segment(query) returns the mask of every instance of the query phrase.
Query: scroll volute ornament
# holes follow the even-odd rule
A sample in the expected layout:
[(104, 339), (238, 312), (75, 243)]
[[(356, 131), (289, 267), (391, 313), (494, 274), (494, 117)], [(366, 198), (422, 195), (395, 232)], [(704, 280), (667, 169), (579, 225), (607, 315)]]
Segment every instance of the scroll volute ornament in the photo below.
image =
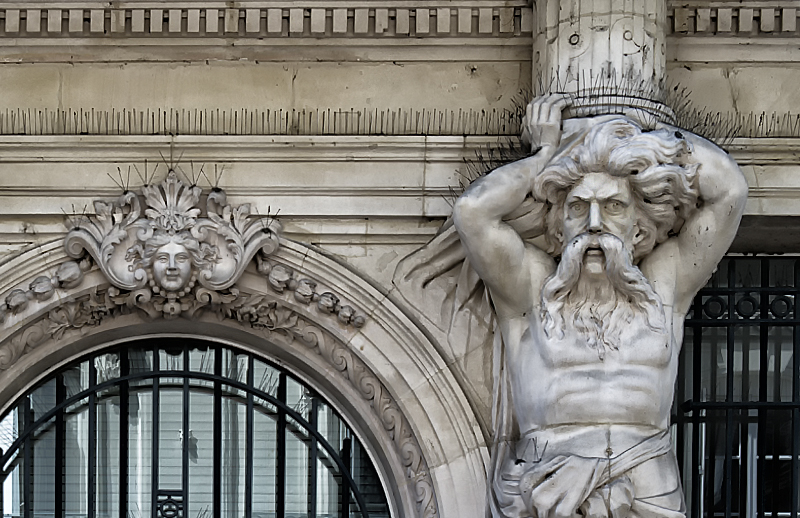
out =
[(257, 252), (270, 256), (279, 246), (280, 224), (271, 218), (250, 218), (250, 204), (228, 206), (225, 191), (215, 188), (207, 195), (205, 217), (199, 207), (202, 191), (198, 186), (185, 184), (171, 171), (159, 185), (145, 185), (140, 190), (146, 206), (143, 212), (140, 197), (134, 192), (126, 191), (113, 202), (94, 201), (95, 215), (81, 218), (75, 222), (65, 239), (66, 252), (73, 258), (81, 258), (87, 250), (113, 286), (122, 290), (144, 290), (171, 302), (184, 297), (198, 285), (208, 291), (225, 290), (234, 284)]

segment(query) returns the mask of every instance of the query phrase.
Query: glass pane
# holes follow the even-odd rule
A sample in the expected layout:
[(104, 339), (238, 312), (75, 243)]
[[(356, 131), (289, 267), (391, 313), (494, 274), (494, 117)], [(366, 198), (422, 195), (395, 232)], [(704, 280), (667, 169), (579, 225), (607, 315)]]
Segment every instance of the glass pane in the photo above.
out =
[(129, 365), (129, 371), (131, 375), (135, 375), (150, 372), (153, 370), (153, 349), (131, 348), (127, 350)]
[(5, 479), (2, 484), (3, 492), (3, 515), (6, 517), (12, 517), (16, 518), (22, 516), (23, 511), (21, 482), (22, 470), (21, 466), (17, 465), (9, 475)]
[(98, 392), (96, 407), (96, 436), (95, 507), (98, 518), (119, 517), (119, 486), (120, 446), (119, 442), (120, 430), (120, 406), (119, 387), (114, 387)]
[(707, 327), (702, 329), (703, 345), (701, 368), (701, 401), (724, 401), (726, 394), (727, 352), (727, 327)]
[(771, 287), (795, 287), (794, 276), (794, 271), (795, 259), (770, 259), (769, 264), (769, 282)]
[(325, 449), (320, 447), (318, 453), (316, 464), (317, 488), (316, 496), (317, 516), (340, 516), (340, 511), (342, 503), (342, 477), (340, 468)]
[[(353, 443), (351, 476), (363, 499), (366, 510), (371, 518), (388, 518), (389, 514), (389, 508), (381, 482), (373, 464), (360, 442), (354, 438)], [(354, 495), (350, 501), (356, 502)], [(361, 516), (360, 512), (355, 515)]]
[(361, 518), (363, 515), (358, 504), (358, 502), (353, 491), (350, 492), (348, 511), (346, 515), (351, 518)]
[(775, 516), (779, 513), (784, 513), (788, 516), (791, 509), (792, 492), (791, 487), (791, 463), (792, 439), (791, 410), (785, 410), (771, 409), (763, 412), (766, 416), (766, 421), (758, 430), (759, 435), (764, 435), (763, 442), (763, 472), (762, 487), (765, 511)]
[(182, 443), (183, 395), (182, 390), (170, 388), (166, 389), (162, 388), (159, 392), (160, 397), (159, 406), (159, 447), (157, 456), (159, 469), (159, 490), (182, 490)]
[(308, 514), (309, 463), (309, 447), (310, 441), (307, 431), (299, 426), (293, 419), (287, 417), (285, 437), (286, 443), (285, 492), (285, 509), (287, 518), (305, 518)]
[(768, 401), (792, 401), (793, 337), (794, 331), (792, 327), (784, 326), (772, 326), (767, 333), (769, 342), (767, 379), (768, 389)]
[(56, 434), (55, 425), (55, 418), (49, 420), (36, 430), (33, 435), (32, 455), (33, 459), (33, 482), (32, 493), (33, 501), (30, 506), (34, 516), (43, 516), (52, 515), (55, 511), (55, 496), (52, 489), (55, 483), (55, 438)]
[(65, 464), (64, 469), (65, 491), (65, 510), (67, 515), (85, 516), (88, 511), (87, 507), (88, 451), (89, 421), (88, 398), (84, 398), (67, 409), (64, 416), (65, 424)]
[(235, 353), (228, 349), (222, 349), (222, 375), (228, 378), (245, 384), (247, 380), (247, 372), (249, 355), (240, 353)]
[(97, 384), (117, 378), (120, 376), (120, 359), (118, 353), (111, 353), (107, 354), (101, 355), (94, 359), (94, 363), (97, 374)]
[(735, 378), (734, 383), (735, 388), (734, 401), (755, 401), (759, 399), (759, 378), (760, 356), (760, 329), (756, 326), (744, 326), (735, 328), (736, 361), (734, 374)]
[(684, 339), (680, 355), (680, 360), (683, 367), (679, 373), (678, 380), (679, 385), (676, 386), (676, 396), (673, 404), (678, 408), (686, 401), (694, 398), (694, 384), (692, 363), (694, 358), (694, 327), (686, 326), (684, 332)]
[(286, 402), (287, 406), (297, 412), (303, 418), (307, 421), (309, 420), (311, 401), (311, 393), (306, 387), (293, 379), (287, 377), (286, 384), (287, 384), (286, 397)]
[(335, 451), (341, 451), (343, 444), (343, 440), (347, 435), (347, 428), (338, 416), (329, 405), (321, 401), (318, 401), (317, 430), (331, 446)]
[(151, 516), (151, 488), (152, 426), (153, 400), (151, 387), (144, 387), (140, 389), (132, 389), (129, 395), (128, 440), (128, 512), (131, 517), (144, 517)]
[(188, 440), (189, 456), (189, 466), (188, 517), (201, 517), (213, 515), (213, 494), (214, 414), (214, 401), (212, 393), (196, 391), (192, 391), (189, 396), (190, 406), (190, 427)]
[(162, 371), (178, 371), (183, 370), (183, 349), (182, 345), (174, 347), (170, 347), (159, 349), (159, 369)]
[(276, 501), (276, 464), (277, 442), (277, 415), (274, 408), (256, 397), (254, 411), (253, 477), (258, 483), (253, 483), (253, 500), (252, 505), (254, 517), (263, 517), (274, 516)]
[(65, 385), (67, 398), (74, 396), (85, 390), (87, 390), (89, 386), (89, 366), (88, 362), (82, 362), (82, 363), (66, 369), (63, 374), (64, 383)]
[(258, 360), (254, 360), (254, 388), (277, 398), (279, 381), (279, 371), (273, 367), (265, 363)]
[(729, 269), (729, 265), (733, 262), (735, 270), (734, 279), (734, 286), (746, 288), (755, 287), (759, 287), (762, 285), (761, 280), (761, 259), (746, 259), (738, 258), (734, 260), (729, 259), (726, 263), (724, 270), (721, 265), (718, 269), (719, 275), (726, 276)]
[[(10, 447), (20, 434), (21, 411), (19, 405), (7, 413), (6, 415), (0, 423), (0, 448), (4, 454), (8, 451)], [(7, 466), (2, 466), (3, 471), (7, 471)], [(13, 455), (9, 462), (13, 460)]]
[(30, 401), (33, 421), (40, 419), (45, 414), (54, 408), (56, 403), (56, 380), (53, 378), (37, 388), (30, 394)]
[(222, 450), (221, 469), (222, 478), (221, 483), (222, 507), (222, 516), (233, 518), (243, 516), (246, 505), (245, 498), (246, 440), (246, 424), (247, 408), (245, 403), (226, 397), (222, 397), (222, 424), (221, 446)]
[(213, 374), (214, 370), (214, 362), (215, 352), (213, 348), (207, 347), (203, 347), (199, 348), (193, 348), (189, 350), (190, 366), (190, 370), (208, 374)]

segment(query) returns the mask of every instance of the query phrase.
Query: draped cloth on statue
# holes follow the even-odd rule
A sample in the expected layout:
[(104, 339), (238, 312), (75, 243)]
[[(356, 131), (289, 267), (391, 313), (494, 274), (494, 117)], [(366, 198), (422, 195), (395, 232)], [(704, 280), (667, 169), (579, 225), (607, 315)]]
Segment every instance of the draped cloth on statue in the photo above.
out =
[[(404, 258), (398, 265), (393, 278), (393, 283), (397, 289), (395, 293), (406, 300), (410, 306), (420, 305), (432, 309), (417, 316), (427, 324), (434, 326), (441, 334), (445, 355), (452, 359), (476, 350), (492, 354), (490, 379), (479, 379), (462, 373), (461, 379), (481, 414), (482, 395), (491, 394), (492, 403), (489, 417), (492, 434), (491, 457), (487, 470), (488, 498), (488, 514), (496, 518), (514, 518), (531, 514), (507, 514), (503, 511), (505, 495), (496, 493), (494, 481), (504, 475), (504, 460), (511, 458), (510, 451), (519, 438), (518, 426), (514, 417), (510, 383), (505, 363), (505, 350), (500, 332), (496, 328), (496, 322), (491, 302), (484, 284), (471, 266), (450, 217), (443, 225), (436, 237), (420, 249)], [(529, 196), (522, 205), (510, 211), (504, 220), (528, 242), (541, 237), (544, 231), (543, 223), (544, 205)], [(565, 120), (559, 149), (552, 160), (557, 160), (582, 143), (589, 131), (598, 124), (606, 122), (620, 116), (611, 115), (586, 118)], [(649, 514), (627, 515), (646, 517), (652, 516), (671, 517), (684, 515), (679, 514)], [(595, 473), (594, 467), (587, 472)]]
[(685, 517), (680, 484), (668, 493), (640, 499), (635, 493), (634, 484), (626, 474), (646, 462), (671, 453), (671, 440), (667, 431), (648, 438), (615, 457), (609, 458), (593, 458), (578, 456), (560, 448), (557, 440), (537, 445), (533, 453), (527, 452), (526, 458), (518, 458), (514, 455), (502, 459), (499, 476), (494, 478), (493, 489), (502, 516), (525, 517), (566, 516), (589, 518), (681, 518)]

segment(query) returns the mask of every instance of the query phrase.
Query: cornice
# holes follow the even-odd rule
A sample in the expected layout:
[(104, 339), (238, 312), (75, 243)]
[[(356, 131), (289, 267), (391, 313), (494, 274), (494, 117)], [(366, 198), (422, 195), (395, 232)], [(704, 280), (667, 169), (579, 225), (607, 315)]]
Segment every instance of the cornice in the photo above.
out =
[[(90, 1), (52, 2), (0, 2), (0, 48), (5, 63), (180, 61), (230, 60), (263, 61), (379, 61), (530, 61), (534, 10), (525, 0), (469, 0), (454, 4), (440, 0), (364, 0), (346, 3), (340, 0), (317, 0), (272, 2), (258, 1), (221, 2), (197, 0), (190, 2), (95, 2)], [(726, 62), (783, 62), (800, 60), (788, 47), (798, 47), (797, 15), (800, 1), (768, 2), (704, 1), (680, 2), (672, 0), (668, 8), (669, 60), (685, 62), (703, 61)]]
[(192, 2), (44, 2), (0, 2), (0, 46), (5, 63), (180, 61), (230, 60), (265, 61), (346, 61), (529, 60), (531, 46), (532, 10), (524, 0), (471, 0), (455, 6), (441, 0), (415, 0), (342, 2), (337, 0), (297, 2), (275, 2), (253, 1), (223, 2), (197, 0)]
[(792, 0), (778, 2), (748, 1), (701, 1), (679, 2), (673, 0), (670, 4), (669, 13), (670, 24), (668, 26), (674, 35), (710, 35), (715, 34), (736, 36), (744, 38), (763, 37), (797, 36), (797, 19), (800, 2)]
[(482, 137), (446, 136), (420, 136), (406, 135), (392, 136), (340, 135), (255, 136), (217, 135), (145, 136), (135, 135), (93, 136), (53, 135), (23, 136), (0, 136), (0, 164), (34, 160), (38, 162), (57, 162), (71, 160), (98, 162), (116, 162), (152, 160), (170, 149), (183, 156), (183, 162), (200, 160), (224, 162), (273, 161), (305, 162), (336, 161), (390, 161), (429, 160), (461, 162), (465, 152), (471, 153), (498, 143), (509, 137), (492, 135)]
[(720, 1), (696, 0), (686, 2), (674, 0), (669, 2), (668, 27), (669, 43), (667, 49), (667, 61), (682, 63), (780, 63), (800, 61), (800, 56), (796, 51), (800, 43), (797, 20), (800, 2), (796, 0), (786, 0), (782, 2), (750, 0), (742, 1), (724, 0)]
[[(298, 162), (429, 161), (461, 163), (465, 157), (473, 157), (474, 153), (502, 143), (510, 137), (506, 135), (467, 136), (426, 136), (408, 135), (386, 136), (362, 135), (267, 135), (244, 136), (232, 135), (107, 135), (0, 135), (0, 163), (34, 162), (60, 162), (67, 161), (116, 163), (152, 160), (171, 148), (183, 156), (182, 161), (235, 162)], [(725, 146), (740, 165), (765, 164), (800, 165), (800, 138), (780, 137), (735, 138)]]
[(763, 137), (759, 138), (737, 138), (725, 147), (728, 151), (740, 165), (800, 165), (800, 138), (776, 137)]
[[(349, 217), (355, 214), (368, 214), (377, 218), (420, 217), (444, 218), (449, 215), (464, 160), (503, 142), (506, 137), (408, 136), (184, 136), (0, 136), (0, 195), (4, 214), (25, 219), (30, 216), (71, 214), (91, 205), (94, 199), (114, 199), (122, 191), (106, 174), (135, 165), (141, 169), (147, 159), (151, 170), (158, 156), (181, 156), (181, 167), (197, 172), (201, 164), (224, 165), (230, 171), (221, 184), (236, 203), (253, 200), (255, 210), (262, 215), (279, 206), (283, 217)], [(749, 175), (751, 198), (798, 198), (798, 187), (792, 176), (784, 172), (800, 166), (800, 138), (772, 138), (736, 138), (725, 147)], [(350, 242), (352, 237), (333, 228), (315, 231), (327, 240)], [(425, 241), (432, 233), (428, 229), (392, 239), (404, 243)], [(773, 214), (772, 208), (751, 208), (747, 214)], [(98, 178), (90, 188), (74, 178)], [(33, 237), (14, 233), (15, 238), (26, 244)], [(396, 231), (388, 228), (370, 231), (384, 236)], [(306, 235), (307, 229), (294, 227), (292, 235)], [(128, 179), (135, 188), (139, 181), (134, 171)], [(209, 180), (204, 177), (199, 181), (205, 189)], [(385, 242), (389, 238), (372, 236)]]

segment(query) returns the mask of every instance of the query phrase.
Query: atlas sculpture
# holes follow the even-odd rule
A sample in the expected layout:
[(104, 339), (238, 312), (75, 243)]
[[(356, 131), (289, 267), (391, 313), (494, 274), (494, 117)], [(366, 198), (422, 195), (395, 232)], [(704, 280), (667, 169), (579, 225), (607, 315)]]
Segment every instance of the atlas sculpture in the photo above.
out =
[[(561, 120), (569, 98), (551, 94), (529, 104), (524, 126), (535, 152), (527, 158), (500, 167), (471, 184), (455, 203), (454, 222), (470, 264), (488, 288), (502, 338), (500, 374), (495, 382), (495, 436), (489, 480), (489, 505), (493, 518), (607, 518), (678, 518), (686, 515), (677, 462), (668, 431), (685, 316), (697, 291), (706, 283), (734, 238), (747, 198), (747, 184), (736, 162), (717, 146), (692, 133), (662, 123), (650, 130), (623, 114)], [(504, 220), (527, 200), (533, 202), (531, 213), (539, 239), (524, 237)]]

